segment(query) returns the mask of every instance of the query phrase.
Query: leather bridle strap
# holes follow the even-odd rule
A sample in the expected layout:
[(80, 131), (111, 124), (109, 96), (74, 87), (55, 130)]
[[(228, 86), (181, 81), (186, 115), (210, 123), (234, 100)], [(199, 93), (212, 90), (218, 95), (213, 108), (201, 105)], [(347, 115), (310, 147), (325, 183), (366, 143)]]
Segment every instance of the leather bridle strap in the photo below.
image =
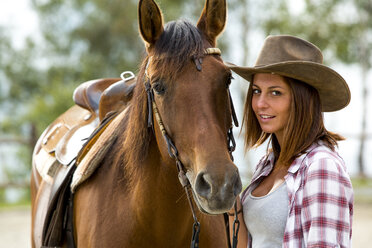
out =
[(238, 243), (238, 234), (240, 226), (240, 222), (238, 218), (238, 215), (241, 211), (242, 210), (238, 211), (237, 208), (237, 202), (235, 202), (234, 207), (234, 212), (233, 216), (234, 216), (233, 228), (233, 232), (232, 241), (233, 239), (232, 245), (230, 239), (230, 234), (229, 213), (224, 213), (224, 218), (225, 224), (226, 234), (228, 241), (228, 248), (236, 248)]
[[(149, 109), (148, 125), (151, 126), (154, 131), (154, 127), (152, 121), (152, 114), (154, 114), (155, 118), (162, 133), (164, 140), (166, 141), (168, 152), (171, 158), (175, 159), (178, 172), (178, 177), (181, 184), (185, 191), (190, 207), (194, 221), (193, 225), (193, 229), (191, 243), (191, 248), (199, 248), (199, 242), (200, 224), (196, 216), (193, 204), (191, 198), (190, 191), (191, 185), (188, 179), (187, 179), (184, 167), (179, 159), (178, 155), (178, 151), (172, 140), (171, 140), (166, 131), (158, 110), (158, 109), (154, 100), (153, 93), (150, 83), (149, 78), (145, 83), (145, 88), (147, 92), (149, 104), (148, 103)], [(151, 117), (151, 122), (149, 121)]]
[[(162, 134), (165, 141), (167, 145), (168, 152), (171, 158), (175, 159), (178, 172), (178, 177), (180, 182), (186, 193), (186, 194), (194, 220), (192, 238), (190, 248), (199, 248), (199, 242), (200, 224), (196, 216), (194, 206), (191, 197), (190, 191), (192, 191), (190, 182), (187, 178), (185, 170), (183, 165), (178, 156), (178, 150), (169, 136), (165, 128), (156, 104), (154, 98), (153, 90), (150, 83), (150, 78), (148, 74), (148, 68), (151, 58), (149, 56), (145, 70), (145, 75), (146, 79), (144, 83), (147, 96), (148, 109), (149, 113), (148, 118), (148, 127), (150, 127), (154, 130), (153, 119), (153, 115), (154, 115)], [(227, 147), (232, 160), (233, 160), (232, 153), (235, 149), (236, 144), (234, 139), (232, 129), (232, 125), (227, 134)], [(228, 92), (229, 96), (233, 122), (237, 127), (239, 125), (237, 119), (231, 96), (229, 89)], [(204, 55), (221, 55), (220, 49), (216, 48), (208, 48), (204, 50)], [(197, 70), (201, 71), (202, 58), (193, 58), (195, 63)], [(231, 248), (231, 244), (229, 235), (229, 233), (227, 237), (228, 243), (228, 247)], [(235, 242), (233, 238), (233, 247), (235, 248), (237, 244), (237, 238)], [(239, 228), (237, 228), (236, 233), (236, 238), (237, 236), (237, 232)], [(235, 227), (234, 232), (235, 234)]]

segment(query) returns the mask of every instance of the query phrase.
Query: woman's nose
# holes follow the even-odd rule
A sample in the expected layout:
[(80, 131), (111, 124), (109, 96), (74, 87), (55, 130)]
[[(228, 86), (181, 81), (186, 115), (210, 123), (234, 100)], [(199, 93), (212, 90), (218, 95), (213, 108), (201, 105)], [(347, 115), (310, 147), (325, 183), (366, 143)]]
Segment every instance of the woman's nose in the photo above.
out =
[(256, 103), (258, 108), (264, 108), (268, 107), (267, 99), (266, 99), (264, 95), (260, 95), (257, 99), (257, 102)]

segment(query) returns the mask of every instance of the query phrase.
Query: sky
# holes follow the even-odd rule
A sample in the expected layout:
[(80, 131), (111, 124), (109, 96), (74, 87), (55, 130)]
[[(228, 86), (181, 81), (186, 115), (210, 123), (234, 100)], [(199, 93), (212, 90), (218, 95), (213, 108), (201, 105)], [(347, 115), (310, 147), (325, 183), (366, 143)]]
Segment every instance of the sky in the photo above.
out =
[(30, 5), (30, 0), (0, 0), (0, 24), (5, 24), (7, 28), (12, 34), (14, 38), (13, 41), (17, 47), (21, 47), (23, 43), (24, 38), (29, 35), (37, 35), (38, 26), (38, 22), (37, 15), (31, 10)]
[[(351, 91), (352, 97), (350, 104), (344, 109), (338, 112), (325, 114), (325, 122), (327, 129), (341, 134), (348, 139), (340, 143), (340, 148), (339, 152), (344, 159), (348, 167), (349, 172), (353, 175), (357, 172), (357, 158), (359, 143), (357, 137), (360, 131), (361, 123), (361, 89), (360, 68), (355, 65), (346, 65), (335, 63), (330, 66), (337, 71), (348, 83)], [(30, 0), (0, 0), (0, 24), (8, 27), (13, 37), (13, 41), (16, 47), (21, 47), (26, 36), (31, 35), (37, 39), (38, 37), (38, 22), (37, 15), (30, 9)], [(256, 164), (266, 150), (262, 147), (255, 151), (251, 151), (244, 157), (242, 137), (238, 139), (238, 147), (234, 154), (236, 163), (244, 174), (254, 169), (254, 166), (248, 167), (247, 164)], [(255, 32), (249, 40), (251, 48), (251, 55), (249, 61), (252, 67), (265, 37), (261, 34)], [(366, 149), (366, 154), (372, 154), (372, 109), (370, 107), (368, 124), (369, 138)], [(242, 60), (239, 48), (240, 44), (236, 43), (231, 55), (229, 55), (229, 62), (238, 63)], [(237, 98), (237, 90), (248, 87), (246, 83), (235, 74), (236, 82), (232, 89), (233, 98)], [(229, 15), (228, 22), (226, 28), (226, 35), (232, 35), (236, 30), (236, 21), (233, 15)], [(372, 176), (372, 166), (367, 166), (372, 163), (372, 156), (366, 155), (365, 160), (367, 174)], [(241, 124), (242, 116), (242, 102), (234, 100), (240, 122)], [(299, 0), (293, 0), (297, 3), (291, 5), (293, 11), (300, 10), (303, 6)], [(368, 74), (367, 80), (372, 83), (372, 72)], [(234, 129), (235, 136), (238, 137), (240, 129)], [(368, 104), (372, 107), (372, 97), (369, 97)]]

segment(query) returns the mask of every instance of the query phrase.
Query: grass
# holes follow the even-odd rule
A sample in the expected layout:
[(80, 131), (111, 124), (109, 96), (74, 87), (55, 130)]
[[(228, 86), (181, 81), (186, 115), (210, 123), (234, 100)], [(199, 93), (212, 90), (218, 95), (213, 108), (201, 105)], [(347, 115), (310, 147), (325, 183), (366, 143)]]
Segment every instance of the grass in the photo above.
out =
[(372, 191), (372, 178), (363, 178), (355, 177), (357, 178), (352, 178), (352, 183), (354, 188), (371, 188)]
[(362, 204), (371, 205), (372, 207), (372, 178), (352, 178), (352, 183), (354, 191), (354, 200), (356, 204)]
[(0, 211), (12, 209), (16, 209), (29, 208), (31, 206), (31, 202), (27, 200), (25, 200), (21, 201), (12, 203), (6, 202), (0, 202)]

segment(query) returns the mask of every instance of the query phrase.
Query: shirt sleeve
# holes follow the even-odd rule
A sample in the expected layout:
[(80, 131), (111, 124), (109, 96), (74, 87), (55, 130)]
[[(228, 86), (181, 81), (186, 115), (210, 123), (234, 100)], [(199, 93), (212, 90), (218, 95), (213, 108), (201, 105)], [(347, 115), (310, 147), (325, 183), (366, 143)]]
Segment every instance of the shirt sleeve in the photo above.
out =
[(324, 158), (316, 161), (309, 165), (303, 183), (303, 203), (301, 212), (303, 235), (305, 246), (309, 248), (314, 247), (340, 247), (345, 248), (351, 246), (351, 237), (353, 206), (353, 191), (350, 179), (343, 166), (337, 160), (329, 158)]

